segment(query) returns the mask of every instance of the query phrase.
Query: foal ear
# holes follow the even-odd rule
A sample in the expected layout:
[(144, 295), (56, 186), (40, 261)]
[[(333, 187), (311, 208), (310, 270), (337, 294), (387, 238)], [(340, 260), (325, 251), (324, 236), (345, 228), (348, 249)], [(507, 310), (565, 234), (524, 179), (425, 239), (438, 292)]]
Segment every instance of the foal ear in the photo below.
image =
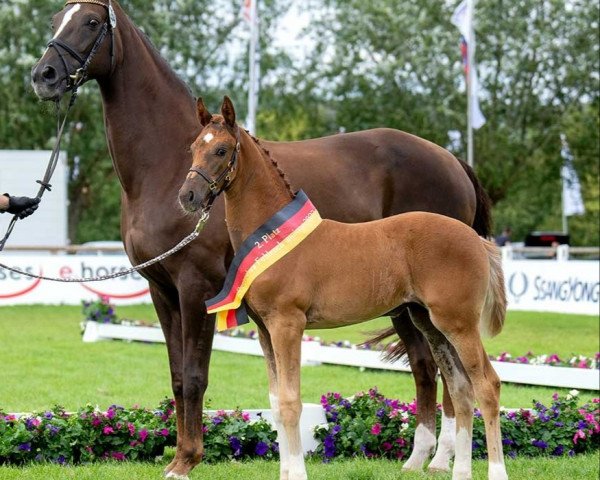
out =
[(226, 123), (230, 127), (234, 127), (236, 122), (235, 111), (233, 104), (231, 100), (228, 96), (224, 96), (223, 103), (221, 107), (221, 113)]
[(202, 97), (198, 97), (197, 102), (197, 112), (198, 118), (202, 127), (206, 126), (210, 121), (212, 117), (211, 113), (209, 112), (204, 104)]

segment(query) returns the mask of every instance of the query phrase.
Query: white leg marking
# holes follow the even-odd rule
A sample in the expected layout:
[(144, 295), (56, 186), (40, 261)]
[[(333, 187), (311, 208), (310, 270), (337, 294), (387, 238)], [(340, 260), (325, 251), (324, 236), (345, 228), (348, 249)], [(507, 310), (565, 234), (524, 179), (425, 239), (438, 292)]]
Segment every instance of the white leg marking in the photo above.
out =
[(433, 432), (422, 424), (419, 424), (415, 431), (413, 451), (408, 459), (403, 466), (403, 470), (422, 470), (424, 463), (429, 457), (435, 448), (436, 444), (435, 432)]
[(281, 420), (278, 397), (270, 392), (269, 397), (273, 418), (277, 433), (277, 440), (279, 445), (280, 461), (280, 479), (287, 479), (290, 466), (290, 458), (287, 437), (284, 427)]
[(453, 473), (453, 480), (458, 480), (471, 479), (471, 465), (472, 445), (471, 434), (463, 427), (461, 427), (456, 436), (456, 452)]
[(434, 457), (428, 467), (430, 470), (445, 471), (450, 471), (450, 465), (449, 463), (454, 454), (456, 439), (456, 422), (455, 418), (450, 418), (443, 414), (442, 416), (441, 429), (438, 441), (438, 447), (434, 456)]
[(214, 137), (215, 136), (211, 133), (207, 133), (203, 138), (203, 140), (205, 143), (209, 143)]
[(189, 480), (189, 477), (186, 475), (180, 475), (169, 472), (166, 476), (166, 478), (172, 478), (182, 480)]
[(302, 453), (298, 454), (290, 455), (290, 459), (289, 480), (307, 480), (307, 475), (305, 467), (304, 458)]
[(70, 21), (75, 13), (81, 9), (81, 4), (78, 3), (71, 6), (73, 7), (71, 8), (66, 12), (60, 25), (53, 38), (54, 39), (58, 37), (62, 31)]
[(488, 468), (488, 476), (489, 480), (508, 480), (508, 477), (504, 463), (490, 462)]

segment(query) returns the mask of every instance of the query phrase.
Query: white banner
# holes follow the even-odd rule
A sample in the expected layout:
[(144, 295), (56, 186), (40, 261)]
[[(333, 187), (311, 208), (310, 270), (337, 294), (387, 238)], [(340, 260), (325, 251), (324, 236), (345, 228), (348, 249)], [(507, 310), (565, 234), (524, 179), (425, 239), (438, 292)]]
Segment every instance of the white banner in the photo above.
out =
[[(122, 305), (151, 302), (147, 281), (138, 273), (132, 273), (119, 278), (99, 282), (79, 283), (65, 283), (31, 278), (0, 267), (0, 305), (33, 304), (80, 304), (82, 300), (94, 300), (101, 296), (109, 297), (111, 302)], [(40, 255), (3, 255), (0, 260), (8, 266), (28, 273), (60, 278), (91, 277), (106, 275), (125, 270), (132, 267), (126, 255), (109, 255), (103, 256), (81, 255), (48, 256)]]
[(517, 260), (505, 260), (503, 264), (509, 310), (539, 311), (599, 315), (599, 261)]
[[(545, 311), (599, 315), (599, 261), (517, 260), (505, 260), (503, 264), (509, 308), (513, 310)], [(111, 302), (120, 305), (151, 302), (147, 282), (137, 272), (115, 279), (100, 282), (82, 283), (63, 283), (34, 279), (0, 268), (0, 306), (20, 304), (65, 304), (78, 305), (83, 300), (94, 300), (100, 294), (109, 297)], [(29, 273), (61, 278), (101, 276), (124, 270), (131, 266), (125, 255), (94, 256), (90, 255), (64, 255), (60, 256), (38, 255), (2, 255), (1, 262)]]

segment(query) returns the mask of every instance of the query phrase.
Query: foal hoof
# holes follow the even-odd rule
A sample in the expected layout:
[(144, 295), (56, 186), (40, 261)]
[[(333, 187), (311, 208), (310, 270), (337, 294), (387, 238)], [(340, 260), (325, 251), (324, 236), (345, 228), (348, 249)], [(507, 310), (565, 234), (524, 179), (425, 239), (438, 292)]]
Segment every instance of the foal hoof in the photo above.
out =
[(180, 475), (170, 471), (165, 476), (166, 478), (170, 478), (182, 480), (189, 480), (189, 477), (186, 475)]

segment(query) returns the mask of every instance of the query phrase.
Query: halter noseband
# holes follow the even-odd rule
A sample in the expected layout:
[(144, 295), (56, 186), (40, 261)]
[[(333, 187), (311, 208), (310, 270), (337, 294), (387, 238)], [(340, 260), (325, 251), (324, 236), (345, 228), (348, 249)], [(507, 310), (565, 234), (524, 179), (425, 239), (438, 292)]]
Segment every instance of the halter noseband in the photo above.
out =
[[(71, 46), (59, 39), (53, 39), (48, 42), (47, 47), (55, 49), (63, 65), (68, 83), (68, 88), (75, 89), (81, 85), (87, 78), (87, 71), (91, 62), (101, 45), (106, 35), (110, 33), (111, 43), (110, 49), (111, 67), (111, 73), (114, 68), (114, 30), (117, 24), (115, 14), (110, 1), (106, 4), (98, 0), (67, 0), (65, 6), (70, 4), (85, 3), (93, 4), (102, 6), (107, 9), (107, 19), (104, 23), (91, 49), (86, 58), (82, 58)], [(74, 74), (70, 74), (63, 52), (66, 52), (78, 62), (80, 66)]]
[(239, 126), (236, 126), (236, 144), (234, 150), (230, 159), (223, 171), (213, 180), (208, 173), (199, 167), (192, 167), (189, 171), (197, 174), (208, 183), (209, 191), (208, 196), (207, 194), (208, 201), (203, 210), (208, 212), (214, 201), (223, 191), (227, 189), (231, 182), (231, 175), (235, 170), (238, 158), (238, 154), (240, 150), (240, 139)]

